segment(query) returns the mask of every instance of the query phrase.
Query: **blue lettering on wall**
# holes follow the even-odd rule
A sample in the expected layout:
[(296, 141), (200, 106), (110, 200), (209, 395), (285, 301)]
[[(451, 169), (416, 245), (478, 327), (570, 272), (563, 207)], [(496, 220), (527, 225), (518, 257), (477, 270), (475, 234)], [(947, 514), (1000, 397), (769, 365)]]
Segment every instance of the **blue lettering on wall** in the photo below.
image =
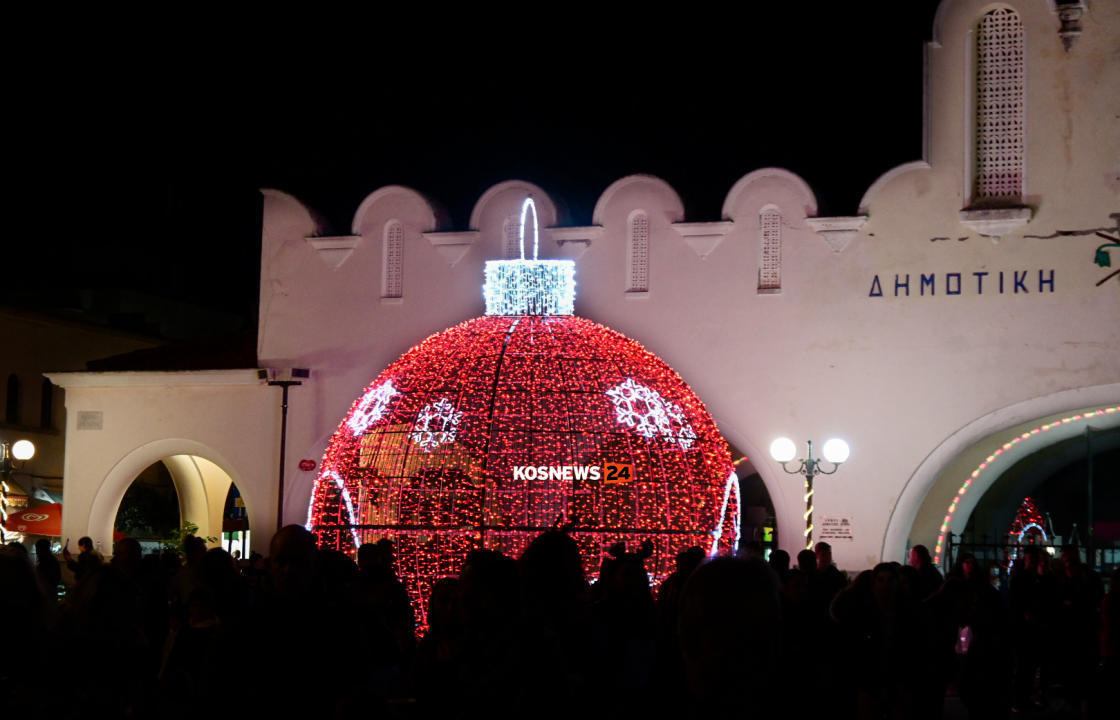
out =
[[(974, 271), (970, 273), (976, 280), (975, 295), (983, 295), (985, 291), (985, 279), (992, 275), (998, 275), (998, 294), (1030, 294), (1025, 282), (1031, 270), (1014, 271)], [(944, 276), (944, 295), (949, 296), (971, 294), (964, 291), (964, 272), (946, 272)], [(938, 272), (918, 273), (919, 281), (919, 296), (924, 297), (928, 293), (930, 297), (936, 296), (937, 278)], [(1038, 269), (1038, 293), (1055, 292), (1056, 284), (1056, 269)], [(894, 277), (894, 297), (910, 297), (910, 282), (911, 274), (902, 274), (896, 273)], [(869, 297), (884, 297), (880, 274), (874, 274), (868, 294)], [(1006, 289), (1005, 276), (1011, 273), (1011, 290)], [(990, 294), (992, 289), (989, 284), (988, 289)]]

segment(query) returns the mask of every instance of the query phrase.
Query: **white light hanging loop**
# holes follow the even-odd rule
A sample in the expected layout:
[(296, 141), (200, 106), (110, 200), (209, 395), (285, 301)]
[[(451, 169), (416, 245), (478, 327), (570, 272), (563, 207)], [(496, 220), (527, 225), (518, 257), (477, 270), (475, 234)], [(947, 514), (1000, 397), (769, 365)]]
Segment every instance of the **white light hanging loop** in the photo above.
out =
[(525, 260), (525, 241), (526, 217), (529, 209), (532, 209), (533, 221), (533, 260), (538, 260), (539, 232), (539, 224), (537, 211), (532, 197), (528, 196), (523, 203), (521, 211), (519, 232), (520, 254), (521, 260)]
[[(575, 291), (573, 260), (538, 260), (540, 234), (538, 210), (532, 196), (527, 196), (521, 207), (519, 233), (520, 259), (489, 261), (485, 262), (485, 280), (483, 291), (487, 315), (572, 315)], [(526, 259), (525, 246), (530, 210), (532, 211), (533, 259)]]

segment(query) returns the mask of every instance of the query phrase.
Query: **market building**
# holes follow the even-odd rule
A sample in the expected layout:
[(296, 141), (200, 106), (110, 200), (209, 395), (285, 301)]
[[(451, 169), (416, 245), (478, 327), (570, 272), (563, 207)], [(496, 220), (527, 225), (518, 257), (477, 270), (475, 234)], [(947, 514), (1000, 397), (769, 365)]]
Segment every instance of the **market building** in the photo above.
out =
[(279, 524), (307, 523), (312, 490), (330, 439), (372, 379), (425, 338), (483, 313), (482, 279), (485, 261), (517, 257), (521, 208), (531, 196), (540, 215), (540, 258), (575, 261), (575, 314), (633, 337), (677, 372), (711, 413), (744, 481), (757, 473), (775, 521), (779, 545), (793, 553), (804, 546), (806, 502), (802, 483), (768, 455), (777, 436), (819, 442), (843, 436), (852, 453), (835, 474), (816, 479), (813, 497), (816, 538), (830, 537), (840, 567), (861, 570), (924, 543), (939, 556), (992, 488), (1019, 500), (1050, 475), (1023, 471), (1023, 462), (1044, 455), (1052, 472), (1086, 455), (1086, 431), (1103, 467), (1113, 468), (1120, 441), (1120, 278), (1120, 139), (1115, 88), (1120, 87), (1120, 7), (1110, 4), (949, 0), (938, 11), (927, 52), (923, 157), (882, 174), (847, 217), (821, 217), (812, 187), (781, 168), (751, 169), (727, 192), (719, 221), (689, 219), (674, 187), (647, 174), (619, 178), (600, 195), (589, 226), (570, 226), (547, 188), (513, 179), (483, 192), (465, 228), (446, 228), (432, 203), (413, 189), (392, 185), (374, 191), (356, 208), (348, 235), (325, 232), (312, 209), (281, 191), (265, 190), (256, 366), (206, 371), (52, 373), (49, 379), (66, 390), (65, 535), (108, 541), (121, 498), (138, 473), (155, 462), (170, 462), (184, 515), (213, 535), (231, 482), (244, 500), (255, 547), (263, 548)]

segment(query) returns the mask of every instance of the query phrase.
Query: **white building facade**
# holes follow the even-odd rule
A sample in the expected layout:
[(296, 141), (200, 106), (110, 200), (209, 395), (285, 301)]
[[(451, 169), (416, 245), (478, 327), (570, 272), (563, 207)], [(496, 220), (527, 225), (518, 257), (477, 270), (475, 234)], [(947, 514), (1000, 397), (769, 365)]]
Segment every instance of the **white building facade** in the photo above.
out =
[[(1120, 248), (1102, 249), (1120, 221), (1120, 54), (1120, 4), (948, 0), (940, 7), (927, 51), (925, 157), (887, 172), (868, 189), (853, 217), (819, 217), (813, 190), (795, 174), (774, 167), (750, 171), (728, 191), (719, 222), (691, 222), (675, 189), (654, 176), (621, 177), (602, 193), (588, 227), (560, 227), (548, 189), (513, 179), (492, 187), (478, 199), (466, 229), (440, 229), (432, 205), (419, 193), (400, 186), (381, 187), (357, 207), (349, 235), (324, 237), (312, 211), (282, 191), (265, 190), (257, 368), (207, 373), (68, 373), (49, 376), (66, 390), (67, 430), (64, 534), (109, 540), (117, 507), (132, 478), (152, 462), (173, 457), (185, 465), (175, 477), (184, 510), (204, 533), (231, 480), (242, 491), (257, 548), (276, 530), (278, 501), (284, 523), (304, 524), (316, 469), (300, 470), (300, 460), (318, 461), (338, 424), (367, 383), (401, 354), (429, 335), (482, 313), (482, 263), (509, 255), (511, 226), (528, 194), (541, 212), (541, 256), (576, 260), (576, 313), (624, 332), (672, 365), (705, 403), (737, 456), (759, 473), (773, 502), (782, 546), (793, 554), (802, 547), (803, 487), (765, 452), (776, 436), (818, 441), (841, 435), (851, 446), (851, 460), (816, 484), (816, 516), (848, 520), (852, 538), (834, 542), (837, 564), (855, 570), (902, 557), (910, 543), (936, 547), (949, 531), (960, 533), (977, 498), (1014, 462), (1075, 433), (1120, 426), (1120, 278)], [(283, 495), (279, 496), (280, 392), (258, 376), (281, 377), (292, 368), (308, 368), (311, 375), (289, 391)], [(1095, 262), (1101, 251), (1112, 258), (1110, 267)]]

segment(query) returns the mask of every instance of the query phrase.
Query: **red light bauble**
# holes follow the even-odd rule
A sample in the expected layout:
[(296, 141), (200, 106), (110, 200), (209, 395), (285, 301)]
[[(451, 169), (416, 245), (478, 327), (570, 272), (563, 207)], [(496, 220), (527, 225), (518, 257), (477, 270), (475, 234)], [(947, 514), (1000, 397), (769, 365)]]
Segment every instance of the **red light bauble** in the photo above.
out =
[(420, 626), (426, 627), (426, 601), (436, 580), (458, 573), (469, 551), (486, 547), (517, 558), (532, 539), (545, 530), (563, 525), (580, 546), (586, 574), (594, 579), (607, 548), (622, 540), (634, 551), (647, 538), (656, 549), (645, 565), (655, 583), (674, 570), (675, 554), (694, 545), (707, 551), (730, 550), (738, 540), (738, 498), (729, 451), (705, 407), (675, 371), (637, 342), (599, 324), (569, 314), (574, 287), (570, 261), (511, 260), (487, 263), (487, 315), (431, 336), (387, 368), (356, 401), (331, 440), (313, 490), (308, 525), (322, 546), (353, 553), (360, 544), (386, 538), (396, 543), (398, 572), (412, 597)]
[[(397, 544), (398, 571), (409, 590), (423, 625), (425, 599), (436, 579), (457, 573), (468, 551), (482, 546), (518, 557), (533, 536), (564, 523), (581, 547), (586, 571), (592, 578), (607, 547), (620, 540), (634, 548), (648, 537), (656, 548), (646, 567), (656, 582), (673, 570), (674, 554), (695, 544), (709, 550), (718, 531), (726, 550), (734, 540), (735, 503), (724, 504), (724, 490), (732, 467), (729, 451), (703, 404), (671, 368), (636, 342), (601, 325), (574, 316), (534, 317), (479, 317), (426, 339), (383, 372), (356, 402), (329, 444), (313, 494), (309, 523), (322, 545), (353, 553), (358, 544), (388, 537)], [(631, 477), (608, 483), (606, 463), (628, 466)]]

